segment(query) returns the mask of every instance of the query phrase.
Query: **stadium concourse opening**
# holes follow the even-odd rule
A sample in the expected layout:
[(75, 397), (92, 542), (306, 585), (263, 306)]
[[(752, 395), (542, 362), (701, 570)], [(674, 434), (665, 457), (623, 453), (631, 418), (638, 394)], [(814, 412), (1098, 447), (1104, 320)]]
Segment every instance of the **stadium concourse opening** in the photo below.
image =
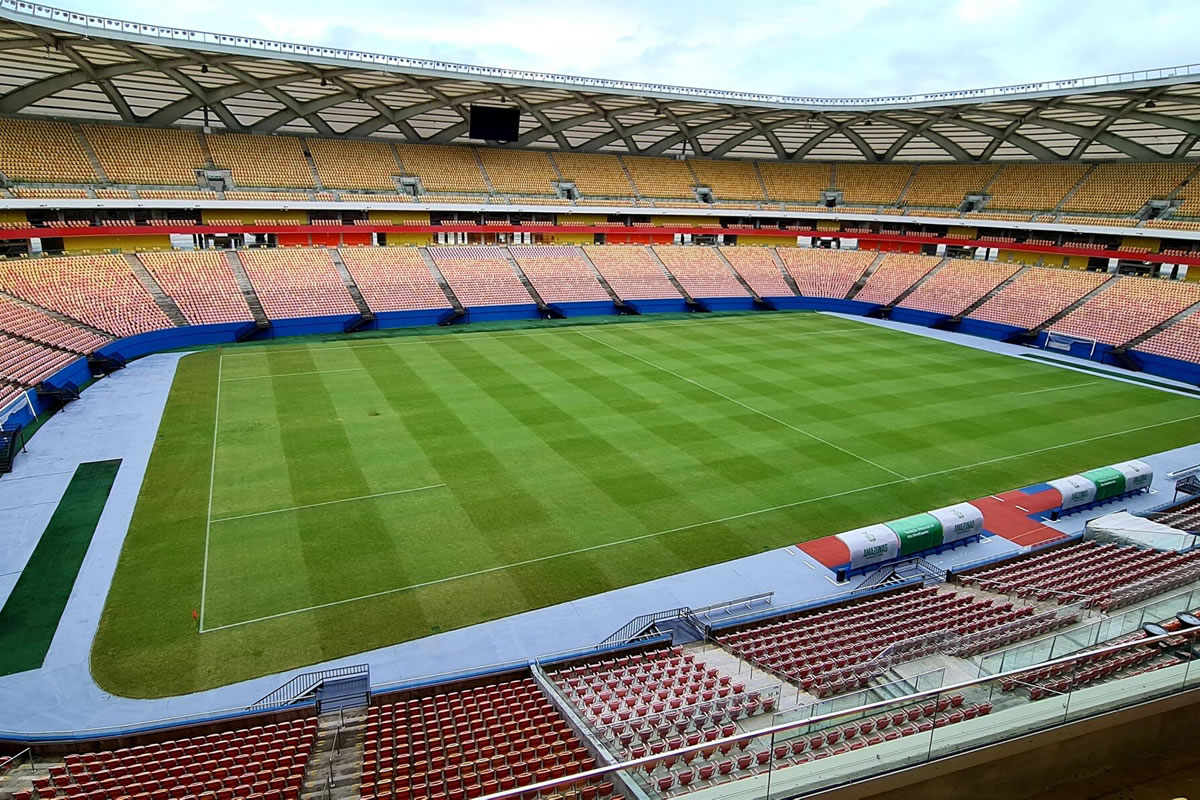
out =
[(782, 800), (852, 785), (859, 796), (993, 771), (959, 784), (1014, 797), (1096, 769), (1200, 758), (1179, 731), (1194, 728), (1200, 654), (1200, 131), (1200, 66), (888, 98), (817, 98), (699, 89), (463, 65), (166, 28), (0, 0), (0, 695), (0, 800), (671, 800), (685, 794)]

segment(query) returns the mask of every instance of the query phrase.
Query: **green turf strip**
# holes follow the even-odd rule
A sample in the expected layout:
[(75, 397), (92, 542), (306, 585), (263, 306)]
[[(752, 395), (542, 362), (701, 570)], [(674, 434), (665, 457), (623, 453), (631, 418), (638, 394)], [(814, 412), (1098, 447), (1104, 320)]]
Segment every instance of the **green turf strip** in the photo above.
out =
[[(429, 635), (1152, 453), (1200, 440), (1200, 401), (1143, 386), (1080, 375), (1052, 366), (821, 314), (764, 314), (721, 318), (698, 315), (630, 324), (563, 326), (241, 347), (193, 354), (181, 360), (93, 650), (92, 667), (99, 685), (120, 695), (157, 696), (193, 691)], [(203, 634), (191, 612), (203, 608)]]
[(121, 463), (120, 459), (80, 464), (5, 604), (0, 611), (0, 676), (40, 668), (49, 648)]

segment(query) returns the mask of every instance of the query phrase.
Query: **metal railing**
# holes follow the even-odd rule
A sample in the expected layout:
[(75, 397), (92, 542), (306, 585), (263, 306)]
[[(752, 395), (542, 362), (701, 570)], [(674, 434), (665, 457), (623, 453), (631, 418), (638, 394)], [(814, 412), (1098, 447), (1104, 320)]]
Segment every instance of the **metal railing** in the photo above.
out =
[(768, 104), (774, 106), (803, 106), (868, 107), (962, 102), (1043, 93), (1076, 92), (1087, 89), (1177, 79), (1200, 74), (1200, 63), (1066, 79), (963, 90), (871, 97), (832, 97), (800, 96), (710, 89), (483, 66), (291, 43), (263, 38), (224, 34), (147, 24), (70, 11), (21, 0), (0, 0), (0, 11), (13, 18), (47, 25), (67, 25), (95, 35), (135, 36), (177, 45), (230, 47), (260, 52), (273, 58), (319, 58), (360, 65), (371, 69), (396, 70), (411, 69), (502, 82), (566, 84), (579, 88), (709, 99), (744, 104)]
[(773, 598), (775, 592), (769, 591), (695, 608), (686, 606), (640, 615), (632, 619), (612, 634), (601, 641), (600, 646), (625, 643), (642, 634), (655, 623), (668, 620), (684, 620), (707, 637), (711, 626), (698, 618), (723, 610), (733, 619), (731, 609), (744, 606), (748, 609), (758, 602), (764, 601), (769, 604)]
[(11, 771), (19, 768), (23, 761), (27, 761), (32, 769), (36, 770), (36, 763), (33, 756), (32, 749), (27, 747), (14, 755), (0, 759), (0, 778)]
[[(947, 695), (975, 690), (989, 692), (1006, 678), (1020, 680), (1029, 667), (1022, 668), (945, 685), (853, 707), (775, 723), (760, 729), (596, 768), (562, 778), (552, 779), (486, 795), (480, 800), (513, 800), (547, 795), (560, 786), (576, 785), (652, 768), (663, 763), (688, 763), (698, 756), (717, 751), (729, 752), (734, 746), (743, 749), (759, 739), (769, 741), (771, 751), (778, 741), (789, 742), (800, 734), (863, 718), (880, 711), (923, 704)], [(925, 761), (1002, 740), (1020, 734), (1066, 724), (1200, 686), (1200, 666), (1193, 670), (1191, 661), (1184, 663), (1183, 681), (1159, 687), (1148, 682), (1145, 691), (1111, 692), (1111, 703), (1080, 702), (1084, 709), (1071, 709), (1071, 699), (1082, 690), (1096, 687), (1074, 686), (1064, 692), (1047, 692), (1046, 698), (1053, 698), (1050, 705), (1038, 706), (1050, 711), (1044, 722), (1024, 718), (1015, 721), (1012, 729), (1005, 728), (993, 717), (980, 740), (966, 740), (961, 747), (935, 750), (933, 737), (945, 733), (946, 728), (934, 727), (929, 731), (930, 745), (926, 755), (918, 760)], [(1167, 646), (1182, 640), (1194, 643), (1200, 634), (1200, 629), (1192, 629), (1094, 649), (1041, 663), (1039, 667), (1062, 667), (1074, 670), (1076, 666), (1127, 650), (1149, 646)], [(877, 775), (915, 762), (894, 763), (873, 758), (867, 774)], [(792, 789), (777, 797), (788, 797), (825, 787), (807, 786), (800, 790)], [(834, 782), (848, 782), (844, 775), (829, 771)], [(768, 777), (775, 769), (773, 757), (766, 762)], [(1054, 699), (1063, 702), (1060, 717)], [(1046, 700), (1031, 700), (1025, 705), (1034, 706)], [(746, 796), (761, 796), (748, 787)], [(764, 796), (772, 797), (769, 785)]]
[(246, 707), (249, 712), (290, 705), (304, 698), (319, 688), (326, 680), (356, 676), (367, 676), (369, 681), (369, 665), (361, 664), (300, 674), (254, 703)]

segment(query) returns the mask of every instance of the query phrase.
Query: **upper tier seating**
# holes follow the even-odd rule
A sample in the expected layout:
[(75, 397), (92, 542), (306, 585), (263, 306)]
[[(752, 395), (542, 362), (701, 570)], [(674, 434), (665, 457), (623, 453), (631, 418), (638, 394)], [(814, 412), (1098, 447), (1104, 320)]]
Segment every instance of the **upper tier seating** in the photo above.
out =
[(584, 246), (584, 250), (620, 299), (634, 301), (641, 299), (681, 299), (681, 296), (645, 248), (640, 246)]
[(713, 249), (708, 247), (668, 246), (655, 246), (654, 251), (687, 292), (695, 298), (747, 297), (747, 292)]
[[(234, 800), (299, 800), (305, 771), (318, 728), (315, 717), (190, 738), (107, 751), (66, 756), (65, 766), (51, 768), (49, 778), (35, 780), (35, 795), (42, 800), (61, 798), (95, 800), (133, 798), (144, 800)], [(16, 800), (30, 800), (19, 793)]]
[(1167, 511), (1153, 515), (1153, 521), (1182, 530), (1194, 531), (1200, 529), (1200, 496), (1182, 503)]
[(368, 306), (375, 312), (450, 308), (450, 304), (445, 294), (434, 279), (417, 248), (401, 247), (343, 247), (338, 250), (342, 259)]
[(989, 591), (1062, 604), (1086, 600), (1086, 605), (1109, 609), (1119, 608), (1200, 578), (1200, 552), (1177, 553), (1109, 543), (1099, 544), (1094, 541), (1086, 541), (1056, 548), (1017, 561), (975, 571), (959, 577), (964, 586), (978, 586)]
[(905, 206), (928, 206), (958, 208), (968, 193), (980, 193), (1000, 168), (994, 165), (956, 165), (921, 165), (917, 169), (911, 185), (904, 198)]
[(1119, 163), (1098, 165), (1072, 197), (1063, 204), (1062, 210), (1068, 212), (1098, 212), (1118, 214), (1131, 214), (1137, 211), (1151, 198), (1164, 198), (1176, 189), (1194, 168), (1194, 164), (1177, 162), (1165, 163)]
[(877, 254), (870, 251), (827, 249), (807, 249), (778, 247), (776, 251), (803, 295), (839, 299), (844, 298), (874, 260)]
[(28, 386), (35, 385), (81, 357), (79, 354), (66, 352), (38, 344), (0, 334), (0, 377), (16, 383)]
[(540, 195), (547, 196), (557, 194), (552, 182), (559, 180), (548, 153), (526, 150), (491, 148), (478, 148), (478, 152), (487, 175), (494, 189), (498, 192), (509, 194)]
[(358, 315), (358, 310), (327, 251), (321, 248), (296, 248), (292, 249), (250, 249), (239, 251), (245, 270), (268, 317), (274, 319), (334, 315)]
[(252, 321), (253, 316), (223, 252), (209, 250), (187, 251), (150, 252), (139, 254), (139, 258), (160, 286), (176, 303), (190, 324), (207, 324)]
[(1037, 327), (1108, 280), (1108, 274), (1072, 270), (1034, 267), (1017, 277), (1011, 284), (968, 316), (972, 318), (1030, 329)]
[(774, 201), (815, 203), (820, 200), (822, 192), (830, 188), (832, 184), (832, 167), (826, 164), (813, 164), (760, 162), (757, 166), (770, 199)]
[(573, 181), (581, 194), (594, 197), (629, 197), (635, 193), (618, 156), (605, 154), (553, 153), (551, 157), (565, 180)]
[(667, 158), (624, 156), (623, 160), (636, 186), (639, 195), (650, 198), (676, 198), (694, 200), (695, 195), (693, 189), (695, 181), (686, 162)]
[(81, 354), (91, 353), (108, 343), (111, 339), (94, 333), (81, 327), (58, 320), (42, 312), (4, 297), (0, 297), (0, 331), (13, 334)]
[(906, 165), (866, 165), (838, 164), (835, 171), (836, 185), (843, 193), (843, 202), (849, 204), (882, 205), (893, 205), (897, 203), (900, 195), (912, 174), (913, 167)]
[(931, 654), (955, 632), (965, 639), (984, 634), (1014, 642), (1074, 621), (1070, 615), (1059, 615), (1052, 611), (1037, 615), (1033, 606), (1014, 607), (1012, 603), (999, 603), (970, 594), (930, 587), (909, 589), (876, 599), (858, 601), (829, 610), (802, 613), (785, 620), (768, 622), (718, 637), (720, 644), (736, 655), (797, 683), (804, 689), (820, 697), (864, 687), (871, 678), (882, 674), (892, 665)]
[(242, 187), (295, 187), (312, 188), (314, 184), (312, 174), (305, 157), (300, 139), (289, 136), (258, 136), (230, 133), (205, 135), (205, 139), (217, 168), (230, 170), (235, 184)]
[[(1181, 663), (1179, 658), (1157, 647), (1143, 646), (1106, 654), (1099, 653), (1074, 663), (1035, 668), (1000, 680), (1003, 692), (1022, 691), (1032, 700), (1065, 693), (1074, 688), (1092, 685), (1111, 679), (1118, 680), (1143, 674)], [(1138, 631), (1102, 642), (1091, 648), (1087, 648), (1073, 655), (1085, 654), (1091, 651), (1144, 639), (1148, 635), (1143, 631)]]
[(1052, 326), (1050, 331), (1093, 340), (1116, 346), (1123, 344), (1200, 301), (1200, 285), (1173, 281), (1162, 281), (1144, 278), (1122, 277), (1117, 279), (1083, 305)]
[(710, 186), (716, 200), (764, 201), (763, 189), (752, 162), (705, 159), (691, 159), (689, 162), (700, 185)]
[(276, 202), (309, 201), (313, 199), (309, 194), (301, 192), (273, 191), (275, 192), (230, 190), (223, 193), (226, 200), (254, 201), (258, 200)]
[(348, 141), (309, 137), (306, 141), (322, 185), (330, 189), (374, 190), (395, 192), (397, 188), (392, 176), (401, 175), (401, 169), (394, 156), (389, 143), (373, 141)]
[(986, 205), (987, 210), (1052, 210), (1088, 170), (1088, 166), (1084, 164), (1015, 164), (1004, 166), (987, 191), (989, 198)]
[[(466, 800), (595, 768), (595, 759), (531, 678), (495, 684), (369, 708), (359, 797), (365, 800), (424, 800), (428, 798)], [(610, 782), (602, 798), (612, 793)]]
[(195, 170), (207, 167), (207, 161), (200, 144), (198, 131), (191, 130), (143, 128), (88, 124), (83, 126), (83, 130), (109, 181), (125, 184), (196, 186)]
[(492, 247), (429, 247), (428, 251), (451, 288), (462, 304), (468, 308), (495, 305), (530, 304), (535, 302), (499, 249)]
[(1200, 364), (1200, 314), (1193, 313), (1156, 334), (1136, 347), (1138, 351), (1159, 355)]
[(720, 251), (730, 263), (760, 297), (794, 296), (767, 247), (742, 247), (721, 247)]
[(10, 180), (52, 183), (96, 183), (98, 178), (74, 132), (67, 123), (20, 119), (0, 119), (0, 169)]
[(471, 148), (436, 145), (414, 145), (400, 144), (397, 149), (406, 174), (420, 177), (424, 189), (437, 192), (458, 192), (486, 194), (488, 190), (474, 152)]
[(597, 280), (578, 249), (570, 246), (510, 246), (509, 250), (529, 280), (545, 302), (550, 303), (589, 301), (611, 301), (610, 297)]
[(0, 260), (0, 288), (11, 294), (118, 336), (125, 336), (172, 327), (172, 323), (158, 307), (121, 256), (106, 254), (74, 257)]
[(955, 259), (935, 274), (902, 302), (901, 306), (954, 316), (959, 314), (1020, 270), (1019, 265), (961, 259)]
[(886, 304), (890, 303), (919, 280), (943, 260), (935, 256), (890, 253), (884, 256), (881, 262), (854, 299), (863, 302)]

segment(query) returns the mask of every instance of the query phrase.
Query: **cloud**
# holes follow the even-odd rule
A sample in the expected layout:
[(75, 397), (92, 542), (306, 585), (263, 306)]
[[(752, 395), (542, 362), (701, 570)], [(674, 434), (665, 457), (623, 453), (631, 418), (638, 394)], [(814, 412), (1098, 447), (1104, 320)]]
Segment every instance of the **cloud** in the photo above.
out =
[(1090, 0), (1086, 7), (1064, 0), (810, 0), (719, 2), (715, 0), (612, 0), (604, 5), (567, 0), (527, 0), (519, 6), (482, 0), (442, 0), (436, 3), (365, 0), (333, 6), (319, 0), (256, 0), (249, 15), (244, 0), (207, 0), (203, 4), (163, 3), (153, 0), (60, 0), (78, 10), (139, 21), (415, 57), (655, 83), (813, 96), (874, 96), (981, 87), (1064, 78), (1187, 62), (1194, 58), (1193, 33), (1200, 16), (1193, 0), (1166, 0), (1134, 9), (1124, 0)]

